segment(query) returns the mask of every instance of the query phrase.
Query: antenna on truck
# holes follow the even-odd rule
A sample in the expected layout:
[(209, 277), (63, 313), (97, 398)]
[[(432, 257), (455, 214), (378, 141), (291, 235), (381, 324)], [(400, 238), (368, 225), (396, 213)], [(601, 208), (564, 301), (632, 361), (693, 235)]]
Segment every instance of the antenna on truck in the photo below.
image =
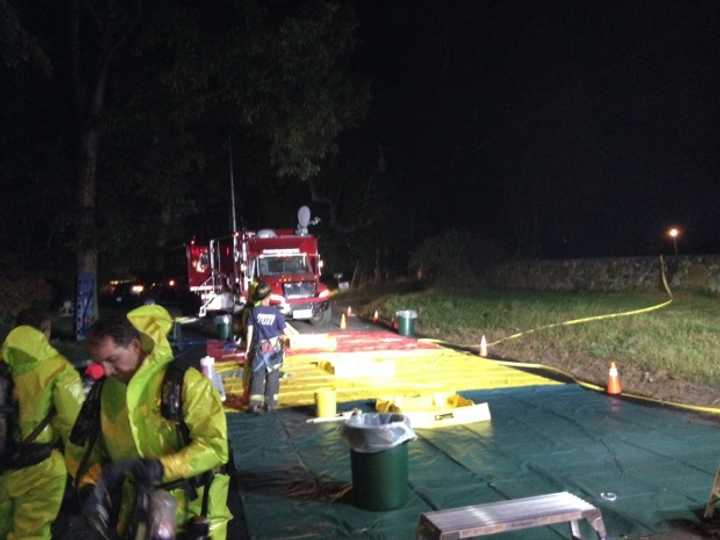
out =
[(236, 208), (235, 201), (234, 173), (233, 155), (232, 148), (232, 141), (230, 133), (228, 136), (229, 162), (229, 168), (230, 186), (231, 200), (232, 222), (232, 229), (233, 233), (237, 232)]

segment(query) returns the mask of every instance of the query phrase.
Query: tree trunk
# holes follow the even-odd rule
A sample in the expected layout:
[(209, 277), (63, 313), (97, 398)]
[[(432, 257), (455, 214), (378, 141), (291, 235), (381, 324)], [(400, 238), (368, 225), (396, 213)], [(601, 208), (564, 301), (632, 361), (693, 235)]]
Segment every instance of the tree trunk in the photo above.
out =
[(93, 125), (88, 125), (80, 135), (78, 158), (78, 203), (79, 207), (77, 237), (77, 279), (75, 321), (75, 331), (76, 339), (80, 340), (84, 338), (88, 326), (94, 322), (98, 315), (97, 288), (98, 250), (97, 246), (95, 206), (96, 196), (96, 177), (99, 142), (99, 130)]
[[(75, 85), (77, 113), (77, 120), (79, 128), (78, 158), (78, 206), (77, 241), (77, 281), (75, 315), (75, 335), (78, 340), (84, 339), (86, 330), (98, 318), (97, 281), (98, 255), (96, 213), (96, 180), (100, 135), (100, 117), (103, 109), (109, 57), (99, 71), (91, 86), (92, 90), (89, 100), (85, 102), (86, 86), (77, 75)], [(75, 54), (79, 54), (78, 50), (74, 48)]]
[[(138, 18), (127, 26), (114, 41), (111, 37), (114, 33), (97, 18), (95, 22), (102, 35), (96, 71), (88, 66), (83, 70), (81, 38), (82, 7), (78, 0), (70, 0), (69, 5), (70, 50), (76, 119), (78, 130), (78, 163), (77, 280), (75, 315), (75, 339), (82, 340), (88, 327), (98, 317), (97, 284), (98, 252), (96, 229), (96, 179), (101, 127), (101, 116), (103, 112), (107, 79), (111, 62), (115, 53), (126, 41), (139, 19), (141, 11), (141, 2), (138, 2)], [(114, 18), (114, 13), (108, 13), (108, 21)]]
[(382, 248), (380, 244), (377, 244), (376, 247), (375, 259), (374, 276), (374, 282), (376, 285), (380, 283), (382, 279)]
[(350, 287), (354, 289), (359, 287), (360, 277), (360, 259), (357, 259), (351, 279), (350, 283)]

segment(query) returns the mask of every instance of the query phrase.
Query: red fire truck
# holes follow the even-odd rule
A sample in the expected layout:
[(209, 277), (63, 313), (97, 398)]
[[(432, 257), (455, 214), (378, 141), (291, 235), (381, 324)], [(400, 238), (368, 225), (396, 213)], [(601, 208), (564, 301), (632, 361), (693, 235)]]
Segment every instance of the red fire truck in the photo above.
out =
[(192, 241), (186, 248), (186, 253), (189, 289), (202, 297), (201, 315), (238, 312), (247, 300), (251, 281), (263, 281), (272, 287), (271, 304), (277, 306), (288, 318), (306, 320), (314, 324), (326, 323), (331, 320), (330, 292), (320, 279), (323, 264), (319, 254), (317, 238), (307, 233), (307, 223), (294, 231), (290, 229), (263, 229), (256, 232), (242, 231), (227, 237), (210, 240), (209, 245), (202, 245)]

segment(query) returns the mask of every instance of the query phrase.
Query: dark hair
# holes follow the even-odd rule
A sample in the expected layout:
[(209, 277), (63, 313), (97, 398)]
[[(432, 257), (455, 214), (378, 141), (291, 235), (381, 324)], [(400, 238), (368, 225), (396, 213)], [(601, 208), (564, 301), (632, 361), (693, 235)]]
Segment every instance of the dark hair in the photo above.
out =
[(86, 338), (88, 344), (99, 344), (104, 338), (109, 337), (113, 339), (115, 343), (123, 347), (127, 347), (131, 343), (133, 339), (140, 339), (140, 334), (125, 316), (112, 316), (97, 321), (89, 328)]
[(25, 325), (31, 326), (43, 332), (50, 329), (52, 322), (50, 314), (42, 310), (33, 308), (25, 309), (19, 312), (16, 317), (16, 326)]
[(253, 297), (253, 302), (260, 302), (271, 294), (272, 291), (270, 286), (263, 282), (259, 282), (256, 287)]

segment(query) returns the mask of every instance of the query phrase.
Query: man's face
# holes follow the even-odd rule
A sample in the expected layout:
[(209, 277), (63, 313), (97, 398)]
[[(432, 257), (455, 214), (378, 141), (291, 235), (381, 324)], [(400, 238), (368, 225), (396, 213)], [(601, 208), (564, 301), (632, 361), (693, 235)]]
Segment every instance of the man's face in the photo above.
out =
[(116, 343), (112, 337), (106, 336), (98, 343), (89, 345), (88, 351), (93, 361), (101, 363), (107, 376), (112, 376), (126, 383), (128, 382), (139, 367), (144, 357), (140, 343), (138, 339), (133, 339), (128, 346), (122, 346)]

